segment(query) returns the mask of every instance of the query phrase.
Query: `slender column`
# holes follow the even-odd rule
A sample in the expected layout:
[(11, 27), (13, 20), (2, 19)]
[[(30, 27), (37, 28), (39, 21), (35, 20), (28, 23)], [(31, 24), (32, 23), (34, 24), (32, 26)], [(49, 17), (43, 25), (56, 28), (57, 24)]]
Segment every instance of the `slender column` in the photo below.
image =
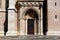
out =
[(17, 12), (17, 35), (20, 35), (20, 14), (21, 13)]
[(43, 8), (41, 6), (41, 35), (43, 35)]
[(42, 7), (40, 9), (39, 21), (39, 35), (43, 35), (43, 18)]
[(26, 19), (24, 19), (24, 35), (26, 35)]
[(37, 34), (36, 31), (36, 20), (34, 20), (34, 34), (36, 35)]
[(38, 35), (41, 35), (41, 7), (40, 9), (39, 17), (38, 24)]
[(41, 35), (41, 20), (39, 18), (38, 23), (38, 35)]
[(27, 27), (28, 23), (27, 25), (27, 19), (25, 20), (26, 22), (25, 21), (26, 25), (26, 36), (27, 34)]

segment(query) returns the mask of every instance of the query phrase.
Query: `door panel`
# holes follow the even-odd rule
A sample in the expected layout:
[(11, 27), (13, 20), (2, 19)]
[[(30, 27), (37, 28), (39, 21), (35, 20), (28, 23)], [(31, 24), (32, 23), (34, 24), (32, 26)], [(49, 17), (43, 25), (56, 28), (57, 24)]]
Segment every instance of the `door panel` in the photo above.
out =
[(34, 34), (34, 20), (32, 19), (28, 19), (28, 34)]

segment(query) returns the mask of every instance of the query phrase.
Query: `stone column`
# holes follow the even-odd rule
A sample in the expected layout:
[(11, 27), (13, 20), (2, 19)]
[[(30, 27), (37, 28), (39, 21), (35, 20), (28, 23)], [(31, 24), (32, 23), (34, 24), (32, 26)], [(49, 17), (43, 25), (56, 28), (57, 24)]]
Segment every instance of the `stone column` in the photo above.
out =
[(27, 34), (27, 24), (28, 26), (27, 22), (27, 18), (25, 22), (26, 28), (26, 36)]
[(38, 26), (38, 35), (41, 35), (41, 8), (39, 14)]
[(6, 12), (5, 7), (6, 5), (5, 4), (6, 0), (0, 0), (0, 36), (4, 36), (4, 28), (5, 16)]
[(38, 35), (41, 35), (41, 20), (39, 18), (38, 23)]
[(4, 36), (4, 28), (5, 16), (5, 12), (7, 11), (1, 10), (0, 11), (0, 36)]
[(17, 28), (16, 26), (17, 30), (17, 35), (20, 35), (20, 11), (18, 11), (17, 14)]
[(43, 7), (41, 7), (41, 35), (43, 35)]
[(38, 35), (43, 35), (43, 14), (42, 5), (41, 7), (39, 16), (38, 25)]
[(16, 0), (9, 0), (9, 4), (8, 13), (8, 31), (6, 35), (9, 36), (17, 35), (16, 28), (16, 17), (15, 19), (16, 12), (13, 10), (15, 10), (15, 6)]
[(26, 34), (25, 31), (25, 19), (20, 19), (20, 35), (25, 35)]
[(9, 8), (15, 8), (15, 4), (17, 0), (9, 0)]
[(8, 29), (7, 36), (12, 36), (17, 34), (16, 29), (16, 21), (15, 14), (16, 14), (14, 10), (9, 9), (8, 12)]
[(36, 30), (36, 20), (34, 20), (34, 34), (37, 35)]

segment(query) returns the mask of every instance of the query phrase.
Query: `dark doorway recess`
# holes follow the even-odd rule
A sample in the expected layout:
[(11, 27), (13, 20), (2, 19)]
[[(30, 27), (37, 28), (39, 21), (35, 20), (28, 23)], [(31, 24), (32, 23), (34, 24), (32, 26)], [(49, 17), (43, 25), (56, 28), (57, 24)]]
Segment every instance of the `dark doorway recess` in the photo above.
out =
[(28, 9), (25, 15), (27, 15), (27, 13), (30, 17), (38, 19), (38, 13), (33, 9)]
[(32, 19), (28, 19), (28, 34), (34, 34), (34, 20)]

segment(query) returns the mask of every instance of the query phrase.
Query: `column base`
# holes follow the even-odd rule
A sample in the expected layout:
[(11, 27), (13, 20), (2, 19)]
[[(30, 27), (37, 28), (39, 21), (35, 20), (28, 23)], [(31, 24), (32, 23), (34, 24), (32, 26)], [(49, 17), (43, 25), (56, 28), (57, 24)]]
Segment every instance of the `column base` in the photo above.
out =
[(28, 35), (25, 33), (20, 33), (20, 35)]
[(43, 32), (39, 33), (37, 34), (39, 35), (43, 35)]
[(6, 36), (17, 36), (17, 32), (15, 31), (8, 31), (6, 34)]

